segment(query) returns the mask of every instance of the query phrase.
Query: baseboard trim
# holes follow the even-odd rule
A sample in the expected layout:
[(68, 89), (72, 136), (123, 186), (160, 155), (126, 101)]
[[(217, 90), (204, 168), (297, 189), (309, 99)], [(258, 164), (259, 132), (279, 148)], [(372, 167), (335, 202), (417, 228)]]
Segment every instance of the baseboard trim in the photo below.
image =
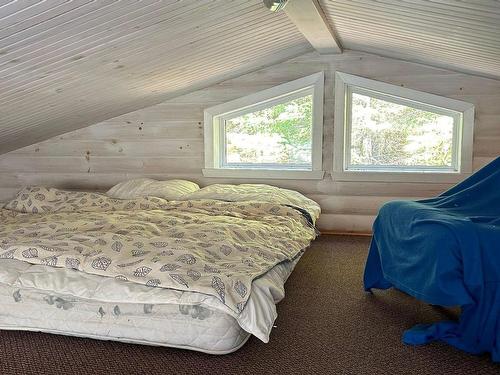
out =
[(341, 235), (358, 236), (371, 237), (372, 235), (372, 233), (368, 232), (349, 232), (335, 231), (331, 231), (325, 230), (327, 231), (321, 231), (321, 234), (324, 235)]

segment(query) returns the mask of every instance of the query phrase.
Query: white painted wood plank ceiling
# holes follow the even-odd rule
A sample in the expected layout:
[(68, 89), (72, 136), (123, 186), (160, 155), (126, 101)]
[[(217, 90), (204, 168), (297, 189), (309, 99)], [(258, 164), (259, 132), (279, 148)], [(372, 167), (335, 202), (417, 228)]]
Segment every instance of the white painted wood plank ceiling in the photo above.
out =
[(274, 14), (265, 9), (260, 0), (181, 0), (82, 0), (10, 1), (0, 0), (0, 152), (5, 152), (59, 134), (157, 103), (184, 92), (187, 88), (194, 89), (310, 51), (311, 47), (284, 13)]
[(320, 0), (321, 6), (326, 15), (331, 27), (335, 30), (344, 48), (380, 54), (389, 57), (398, 58), (485, 76), (500, 79), (500, 1), (496, 0)]
[[(257, 0), (0, 0), (0, 154), (63, 133), (161, 102), (172, 97), (281, 61), (312, 50), (311, 46), (284, 13), (271, 13)], [(496, 0), (319, 0), (332, 28), (345, 48), (379, 54), (500, 79), (500, 2)]]

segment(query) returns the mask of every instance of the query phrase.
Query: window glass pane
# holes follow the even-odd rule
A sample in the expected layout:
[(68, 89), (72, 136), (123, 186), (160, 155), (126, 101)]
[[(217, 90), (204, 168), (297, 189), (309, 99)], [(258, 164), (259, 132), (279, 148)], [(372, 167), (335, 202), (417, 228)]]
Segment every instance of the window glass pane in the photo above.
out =
[(225, 125), (225, 164), (232, 167), (252, 165), (256, 168), (260, 165), (271, 166), (278, 168), (307, 168), (311, 167), (312, 123), (312, 94), (302, 97), (226, 120)]
[(430, 112), (356, 93), (352, 94), (350, 167), (399, 167), (426, 167), (445, 168), (449, 169), (453, 167), (453, 137), (454, 119), (450, 116)]

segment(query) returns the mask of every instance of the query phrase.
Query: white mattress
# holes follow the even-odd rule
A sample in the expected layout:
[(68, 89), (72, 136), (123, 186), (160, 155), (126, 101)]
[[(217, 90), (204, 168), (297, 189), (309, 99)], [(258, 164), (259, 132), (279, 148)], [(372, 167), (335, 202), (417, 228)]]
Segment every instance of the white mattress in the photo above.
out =
[(102, 276), (86, 274), (78, 271), (32, 264), (12, 259), (0, 259), (0, 329), (28, 330), (127, 342), (183, 348), (214, 354), (225, 354), (239, 349), (252, 334), (266, 343), (277, 315), (275, 306), (284, 296), (283, 285), (299, 258), (294, 261), (280, 264), (253, 282), (251, 294), (245, 309), (238, 316), (213, 296), (192, 292), (185, 292), (169, 289), (155, 288)]

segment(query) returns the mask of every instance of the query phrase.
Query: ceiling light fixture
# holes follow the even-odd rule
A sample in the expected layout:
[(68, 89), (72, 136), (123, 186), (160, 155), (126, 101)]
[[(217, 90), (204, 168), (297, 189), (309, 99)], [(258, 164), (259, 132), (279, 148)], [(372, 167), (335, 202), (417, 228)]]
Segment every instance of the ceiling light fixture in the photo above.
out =
[(288, 0), (263, 0), (264, 5), (271, 11), (274, 12), (278, 12), (283, 9), (288, 2)]

